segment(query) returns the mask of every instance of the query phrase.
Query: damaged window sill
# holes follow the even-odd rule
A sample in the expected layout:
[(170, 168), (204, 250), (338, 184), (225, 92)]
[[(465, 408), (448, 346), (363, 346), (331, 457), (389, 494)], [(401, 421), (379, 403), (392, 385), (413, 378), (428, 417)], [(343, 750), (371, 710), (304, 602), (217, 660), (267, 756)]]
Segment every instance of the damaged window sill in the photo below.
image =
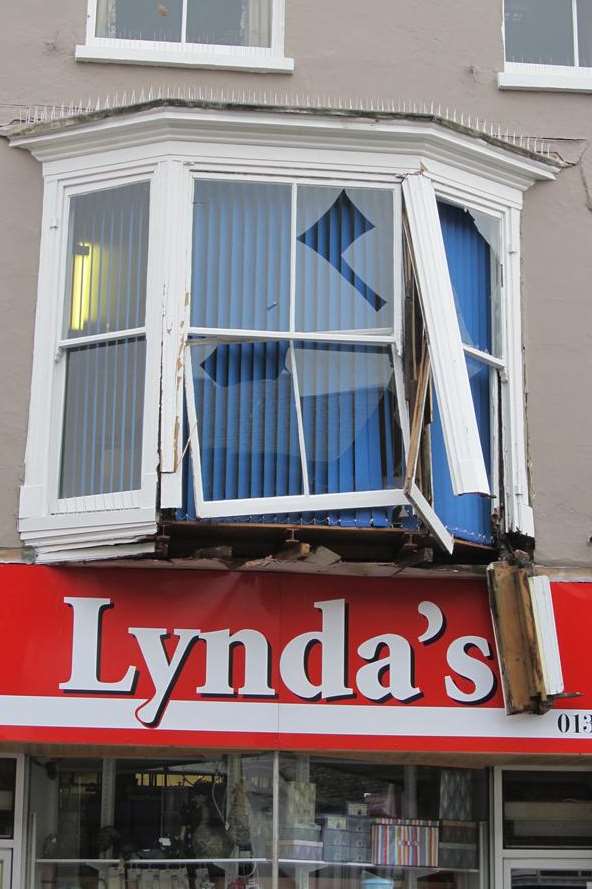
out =
[(511, 63), (507, 63), (504, 71), (498, 74), (498, 88), (505, 90), (516, 90), (572, 92), (592, 92), (592, 68), (572, 68), (565, 66), (552, 66)]
[(131, 64), (143, 64), (159, 66), (195, 68), (217, 68), (265, 73), (293, 73), (295, 60), (263, 51), (237, 52), (235, 47), (231, 52), (228, 48), (196, 49), (144, 46), (125, 46), (113, 45), (110, 41), (110, 45), (90, 43), (76, 46), (76, 61)]

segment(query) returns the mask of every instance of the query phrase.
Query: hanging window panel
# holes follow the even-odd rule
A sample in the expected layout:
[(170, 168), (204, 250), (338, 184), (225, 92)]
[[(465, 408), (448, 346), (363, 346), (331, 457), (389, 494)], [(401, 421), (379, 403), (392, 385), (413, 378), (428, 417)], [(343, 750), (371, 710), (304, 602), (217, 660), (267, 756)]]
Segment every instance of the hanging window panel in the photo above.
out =
[(144, 330), (147, 276), (149, 183), (138, 184), (75, 196), (70, 205), (69, 254), (62, 347), (66, 364), (59, 497), (68, 498), (135, 490), (141, 487), (142, 435), (146, 362), (146, 347)]

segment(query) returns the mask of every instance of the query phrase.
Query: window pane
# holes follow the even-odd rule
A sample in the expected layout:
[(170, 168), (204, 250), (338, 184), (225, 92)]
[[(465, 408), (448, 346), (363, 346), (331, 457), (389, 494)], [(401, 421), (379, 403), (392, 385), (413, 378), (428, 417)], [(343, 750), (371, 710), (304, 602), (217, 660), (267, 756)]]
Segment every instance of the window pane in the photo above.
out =
[(438, 207), (450, 276), (454, 294), (461, 335), (463, 343), (487, 352), (492, 352), (490, 247), (478, 230), (471, 214), (458, 207), (440, 203)]
[(585, 870), (579, 869), (571, 869), (567, 860), (567, 867), (554, 867), (550, 869), (522, 868), (513, 866), (511, 872), (511, 889), (561, 889), (587, 889), (592, 881), (592, 869)]
[[(488, 545), (493, 543), (492, 529), (491, 502), (490, 498), (476, 494), (454, 495), (451, 482), (443, 435), (441, 417), (436, 393), (433, 391), (433, 417), (430, 429), (432, 465), (432, 481), (435, 511), (451, 533), (457, 538)], [(482, 362), (467, 356), (466, 362), (484, 460), (489, 476), (491, 471), (491, 414), (490, 375), (497, 373)]]
[(0, 759), (0, 838), (7, 839), (14, 837), (14, 815), (15, 793), (16, 767), (16, 759), (8, 758)]
[(567, 847), (592, 848), (592, 772), (572, 771), (505, 771), (503, 777), (504, 846), (510, 848), (554, 848)]
[(205, 500), (232, 499), (303, 494), (297, 421), (288, 343), (261, 343), (221, 344), (214, 346), (192, 346), (191, 351), (204, 496)]
[(145, 366), (145, 341), (141, 338), (93, 345), (70, 350), (67, 355), (67, 361), (60, 498), (140, 489), (141, 483), (142, 428), (143, 414)]
[(187, 41), (193, 43), (261, 47), (271, 47), (271, 0), (188, 0), (187, 15)]
[(182, 15), (182, 0), (121, 0), (98, 0), (96, 35), (101, 37), (140, 40), (177, 42), (181, 41)]
[(273, 184), (213, 181), (198, 181), (195, 190), (192, 301), (191, 321), (193, 326), (269, 330), (286, 330), (289, 326), (291, 204), (291, 186)]
[(298, 207), (296, 257), (296, 330), (307, 331), (393, 329), (393, 192), (375, 189), (316, 187), (302, 186), (298, 190)]
[(579, 66), (592, 67), (592, 0), (578, 0), (578, 36), (579, 58)]
[[(102, 765), (101, 760), (60, 759), (62, 760), (31, 761), (30, 798), (30, 809), (36, 818), (36, 830), (35, 835), (37, 846), (33, 853), (39, 858), (62, 859), (98, 858), (104, 850), (100, 848)], [(41, 887), (49, 878), (54, 866), (42, 866)], [(67, 878), (77, 875), (71, 868), (65, 868), (61, 874), (55, 874), (55, 878), (63, 875), (65, 879), (61, 885), (68, 885)]]
[(109, 885), (134, 889), (189, 889), (207, 885), (224, 889), (229, 877), (242, 887), (255, 878), (260, 889), (271, 888), (271, 856), (273, 789), (273, 753), (194, 754), (191, 760), (160, 759), (86, 760), (32, 760), (28, 810), (35, 816), (35, 889), (74, 889), (95, 889)]
[(505, 0), (506, 61), (560, 65), (574, 65), (572, 7), (571, 0)]
[(396, 423), (394, 378), (390, 348), (301, 343), (295, 349), (311, 495), (402, 487), (402, 451), (399, 431)]
[[(115, 828), (126, 848), (117, 850), (132, 858), (205, 859), (203, 867), (208, 878), (207, 859), (234, 858), (247, 861), (251, 857), (271, 858), (272, 770), (272, 754), (252, 754), (206, 755), (191, 762), (143, 760), (118, 760), (116, 768), (115, 806)], [(210, 877), (221, 877), (224, 869), (211, 863)], [(152, 882), (154, 872), (145, 874)]]
[[(296, 889), (299, 884), (299, 862), (306, 862), (310, 889), (338, 889), (355, 886), (365, 889), (394, 889), (412, 882), (419, 887), (445, 887), (449, 889), (474, 889), (487, 884), (487, 873), (480, 873), (480, 842), (486, 833), (487, 803), (487, 774), (485, 770), (456, 769), (398, 765), (382, 761), (368, 762), (284, 754), (280, 758), (280, 876), (283, 889)], [(310, 676), (318, 675), (319, 654), (312, 649), (309, 656)]]
[(134, 185), (90, 193), (73, 197), (70, 206), (69, 261), (64, 332), (66, 337), (77, 337), (144, 326), (145, 310), (148, 237), (149, 183), (140, 183)]

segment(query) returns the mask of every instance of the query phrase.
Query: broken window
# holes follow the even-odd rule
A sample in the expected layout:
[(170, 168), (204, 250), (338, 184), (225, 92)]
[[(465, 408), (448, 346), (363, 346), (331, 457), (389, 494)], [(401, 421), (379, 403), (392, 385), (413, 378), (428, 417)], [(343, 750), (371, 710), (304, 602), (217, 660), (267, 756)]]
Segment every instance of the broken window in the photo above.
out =
[(322, 512), (330, 523), (338, 523), (340, 512), (355, 509), (357, 526), (383, 526), (400, 521), (410, 506), (446, 548), (452, 550), (452, 536), (434, 510), (434, 499), (447, 499), (439, 476), (445, 473), (454, 500), (476, 495), (480, 512), (490, 511), (490, 451), (482, 445), (484, 422), (483, 372), (488, 379), (487, 342), (473, 346), (471, 337), (460, 330), (475, 320), (488, 331), (491, 320), (478, 320), (482, 311), (490, 312), (489, 289), (483, 305), (456, 301), (432, 182), (420, 175), (404, 180), (405, 238), (403, 234), (401, 187), (314, 186), (305, 184), (196, 179), (195, 183), (191, 317), (185, 360), (187, 427), (191, 448), (190, 495), (198, 517), (228, 517)]

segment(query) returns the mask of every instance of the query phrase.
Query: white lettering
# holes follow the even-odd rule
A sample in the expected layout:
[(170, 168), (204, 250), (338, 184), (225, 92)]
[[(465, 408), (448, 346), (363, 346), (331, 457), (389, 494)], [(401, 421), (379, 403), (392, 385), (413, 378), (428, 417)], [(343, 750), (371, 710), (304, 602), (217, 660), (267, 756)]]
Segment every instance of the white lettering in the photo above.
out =
[(491, 651), (488, 641), (484, 637), (466, 636), (454, 640), (450, 645), (447, 652), (447, 665), (460, 676), (473, 683), (475, 689), (471, 692), (464, 692), (448, 674), (445, 678), (445, 686), (447, 694), (451, 699), (463, 703), (480, 703), (487, 699), (495, 688), (495, 675), (489, 666), (468, 653), (468, 648), (475, 647), (486, 657), (491, 657)]
[[(365, 640), (358, 648), (358, 654), (364, 659), (372, 662), (360, 668), (357, 673), (356, 680), (359, 691), (369, 700), (380, 701), (388, 697), (392, 697), (400, 701), (406, 701), (419, 697), (421, 690), (413, 685), (413, 652), (407, 639), (397, 634), (385, 634)], [(388, 655), (377, 660), (373, 660), (383, 645), (388, 649)], [(382, 685), (381, 680), (383, 674), (388, 671), (388, 685)]]
[(170, 660), (163, 645), (163, 639), (169, 636), (165, 628), (129, 628), (128, 632), (136, 638), (141, 651), (155, 689), (155, 694), (137, 709), (136, 716), (143, 724), (148, 726), (153, 725), (157, 722), (163, 708), (166, 704), (173, 685), (181, 669), (193, 643), (199, 636), (200, 630), (184, 629), (175, 629), (173, 634), (179, 638), (173, 655)]
[(231, 635), (228, 629), (201, 633), (201, 638), (207, 643), (205, 684), (197, 688), (196, 692), (205, 695), (233, 695), (235, 691), (231, 683), (231, 647), (240, 644), (244, 647), (245, 667), (245, 676), (244, 683), (238, 690), (238, 694), (254, 696), (274, 696), (276, 691), (269, 686), (270, 654), (268, 641), (261, 632), (250, 629), (241, 630)]
[[(312, 699), (320, 695), (323, 699), (328, 699), (354, 696), (353, 690), (346, 685), (346, 653), (347, 649), (346, 616), (346, 604), (344, 599), (322, 602), (315, 602), (314, 606), (322, 612), (322, 630), (300, 634), (288, 642), (280, 657), (280, 670), (283, 682), (293, 693), (304, 699)], [(313, 645), (321, 645), (321, 683), (317, 686), (311, 682), (307, 670), (307, 658), (309, 650)]]
[(122, 680), (111, 682), (104, 682), (99, 679), (100, 657), (100, 640), (102, 612), (112, 606), (112, 600), (107, 598), (88, 598), (64, 597), (64, 603), (72, 607), (73, 615), (72, 660), (70, 679), (59, 684), (59, 688), (66, 691), (87, 692), (105, 692), (126, 694), (132, 692), (137, 674), (136, 667), (130, 666)]

